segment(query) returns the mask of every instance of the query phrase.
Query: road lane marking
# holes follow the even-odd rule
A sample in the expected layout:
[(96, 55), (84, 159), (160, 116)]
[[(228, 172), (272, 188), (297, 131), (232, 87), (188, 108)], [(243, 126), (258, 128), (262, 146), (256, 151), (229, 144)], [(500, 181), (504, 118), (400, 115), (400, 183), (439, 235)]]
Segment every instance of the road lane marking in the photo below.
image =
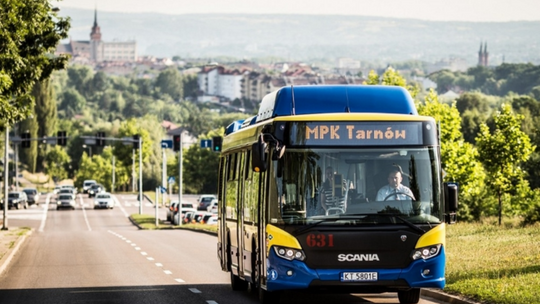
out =
[(137, 245), (134, 243), (132, 243), (131, 246), (135, 247)]
[(141, 252), (141, 255), (145, 256), (148, 255), (146, 252)]
[(154, 264), (158, 267), (161, 267), (164, 266), (160, 263), (156, 263)]
[(47, 196), (44, 208), (44, 212), (43, 214), (41, 223), (38, 231), (43, 233), (45, 225), (46, 222), (48, 209), (50, 201), (50, 198), (52, 195), (50, 192)]
[(147, 257), (148, 260), (152, 261), (155, 259), (151, 257)]
[(131, 243), (131, 241), (130, 240), (126, 240), (127, 243)]
[(129, 289), (125, 288), (127, 289), (116, 289), (112, 290), (108, 289), (104, 290), (90, 290), (72, 291), (68, 292), (71, 293), (75, 294), (90, 293), (96, 293), (115, 292), (134, 292), (134, 291), (138, 292), (157, 291), (162, 291), (166, 289), (162, 288), (158, 288), (138, 289)]
[(129, 217), (129, 215), (123, 207), (121, 203), (119, 201), (115, 195), (112, 195), (114, 202), (115, 200), (115, 205), (118, 205), (120, 209), (123, 213), (125, 217)]
[(142, 249), (139, 247), (135, 247), (135, 250), (140, 251)]
[(206, 300), (206, 303), (211, 304), (218, 304), (218, 302), (212, 300), (208, 300), (207, 302)]
[(185, 281), (181, 279), (175, 279), (175, 281), (177, 281), (179, 283), (185, 283)]
[(193, 293), (203, 293), (201, 291), (196, 288), (189, 288), (189, 290)]
[(84, 218), (87, 225), (89, 231), (93, 231), (92, 230), (89, 223), (84, 206), (83, 201), (82, 195), (79, 194), (78, 196), (79, 196), (82, 208)]
[(168, 270), (164, 270), (164, 273), (168, 275), (171, 275), (172, 273), (172, 272)]

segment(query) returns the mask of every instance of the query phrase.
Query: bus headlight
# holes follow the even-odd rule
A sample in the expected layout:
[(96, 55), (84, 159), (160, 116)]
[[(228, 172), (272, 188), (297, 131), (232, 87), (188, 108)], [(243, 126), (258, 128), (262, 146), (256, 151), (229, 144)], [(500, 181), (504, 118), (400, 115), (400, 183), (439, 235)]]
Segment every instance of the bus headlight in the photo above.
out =
[(286, 247), (274, 246), (275, 253), (280, 257), (287, 260), (291, 260), (295, 259), (301, 261), (305, 260), (305, 255), (302, 250), (298, 249), (295, 249)]
[(429, 259), (438, 255), (440, 251), (441, 245), (442, 244), (436, 244), (438, 245), (434, 245), (421, 248), (415, 249), (412, 254), (412, 259), (414, 260), (425, 259), (423, 260)]

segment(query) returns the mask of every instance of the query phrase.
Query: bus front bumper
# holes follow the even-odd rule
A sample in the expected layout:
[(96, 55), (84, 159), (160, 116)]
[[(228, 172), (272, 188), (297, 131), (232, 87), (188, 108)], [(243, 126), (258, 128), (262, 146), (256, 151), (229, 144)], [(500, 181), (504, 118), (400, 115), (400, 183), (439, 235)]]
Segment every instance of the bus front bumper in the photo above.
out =
[[(394, 291), (402, 289), (417, 288), (443, 288), (445, 285), (445, 253), (443, 247), (438, 256), (432, 258), (427, 260), (420, 260), (412, 261), (408, 268), (399, 269), (311, 269), (303, 262), (297, 260), (289, 261), (281, 258), (276, 255), (274, 250), (270, 250), (270, 254), (267, 260), (267, 291), (289, 290), (293, 289), (324, 288), (340, 290), (352, 292), (362, 292), (364, 288), (368, 292), (375, 292)], [(343, 272), (377, 272), (377, 279), (374, 281), (353, 281), (343, 282), (341, 279)]]

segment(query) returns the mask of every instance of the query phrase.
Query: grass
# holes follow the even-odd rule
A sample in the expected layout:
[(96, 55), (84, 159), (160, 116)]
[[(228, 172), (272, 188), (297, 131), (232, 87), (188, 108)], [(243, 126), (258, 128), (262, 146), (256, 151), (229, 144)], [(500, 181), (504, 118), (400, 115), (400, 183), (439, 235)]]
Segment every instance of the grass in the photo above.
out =
[(502, 304), (521, 304), (540, 303), (540, 222), (533, 226), (523, 227), (509, 221), (500, 227), (493, 221), (486, 221), (482, 223), (459, 223), (447, 227), (447, 270), (446, 275), (447, 283), (445, 288), (446, 292), (461, 294), (479, 301)]
[(182, 229), (201, 230), (211, 232), (217, 232), (217, 225), (208, 225), (196, 223), (197, 224), (186, 224), (179, 226), (170, 224), (170, 222), (166, 222), (160, 219), (156, 228), (155, 221), (155, 216), (144, 214), (132, 214), (131, 217), (142, 229), (154, 230), (163, 229)]

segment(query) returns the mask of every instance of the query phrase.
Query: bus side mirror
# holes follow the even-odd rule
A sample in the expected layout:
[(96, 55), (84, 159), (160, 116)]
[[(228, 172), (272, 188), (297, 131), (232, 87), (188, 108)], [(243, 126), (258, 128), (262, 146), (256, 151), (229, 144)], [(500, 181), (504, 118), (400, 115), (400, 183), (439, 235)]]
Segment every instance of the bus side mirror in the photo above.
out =
[(456, 213), (458, 209), (458, 183), (444, 183), (445, 209), (445, 220), (448, 224), (452, 224), (456, 223), (457, 219)]
[(252, 145), (252, 170), (256, 172), (265, 172), (267, 168), (266, 167), (266, 154), (265, 152), (267, 144), (262, 140), (262, 136), (260, 136), (258, 140), (255, 144)]

